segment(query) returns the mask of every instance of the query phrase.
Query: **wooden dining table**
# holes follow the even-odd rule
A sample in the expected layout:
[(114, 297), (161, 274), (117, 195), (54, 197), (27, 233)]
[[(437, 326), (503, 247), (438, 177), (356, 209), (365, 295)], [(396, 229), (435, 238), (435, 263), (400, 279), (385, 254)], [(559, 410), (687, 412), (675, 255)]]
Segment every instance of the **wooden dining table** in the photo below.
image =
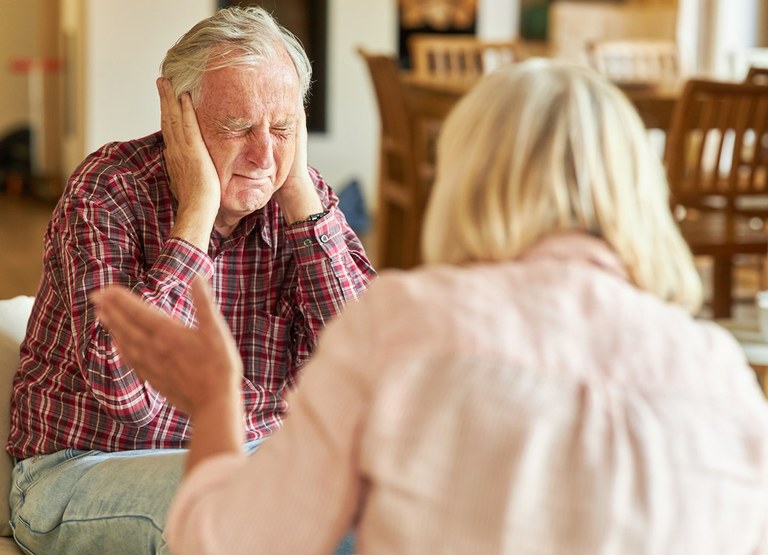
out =
[(647, 129), (658, 129), (666, 131), (670, 128), (675, 106), (682, 93), (684, 81), (679, 81), (628, 85), (619, 83), (616, 84), (624, 93), (637, 110)]
[(477, 79), (458, 79), (426, 78), (418, 74), (407, 71), (403, 71), (401, 75), (408, 102), (410, 102), (416, 113), (422, 113), (435, 118), (445, 118), (450, 111), (455, 105), (478, 81)]
[[(766, 227), (753, 228), (756, 219), (748, 217), (737, 217), (733, 236), (728, 244), (721, 243), (719, 238), (728, 235), (723, 232), (725, 221), (721, 212), (701, 213), (698, 217), (687, 217), (680, 222), (681, 231), (695, 255), (712, 257), (714, 261), (712, 275), (714, 294), (710, 304), (715, 318), (727, 317), (731, 310), (732, 268), (731, 243), (739, 244), (740, 253), (765, 254)], [(670, 130), (678, 101), (682, 98), (686, 79), (673, 82), (664, 82), (657, 84), (617, 84), (635, 108), (648, 130), (661, 130), (665, 135), (665, 143)], [(479, 80), (453, 80), (426, 79), (404, 71), (402, 78), (409, 100), (416, 113), (425, 113), (436, 119), (444, 118), (462, 97), (476, 84)]]
[[(648, 129), (659, 129), (666, 131), (670, 128), (675, 105), (682, 92), (684, 81), (653, 84), (617, 84), (637, 110), (642, 120)], [(478, 81), (477, 79), (449, 79), (425, 78), (405, 70), (402, 74), (403, 82), (413, 103), (417, 104), (419, 109), (427, 112), (436, 117), (445, 116), (461, 97), (469, 91)]]

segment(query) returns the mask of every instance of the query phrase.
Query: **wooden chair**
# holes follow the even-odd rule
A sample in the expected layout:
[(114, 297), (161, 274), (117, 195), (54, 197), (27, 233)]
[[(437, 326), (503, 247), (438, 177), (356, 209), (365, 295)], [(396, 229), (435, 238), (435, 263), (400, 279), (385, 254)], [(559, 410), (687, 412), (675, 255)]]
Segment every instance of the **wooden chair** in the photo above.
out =
[(478, 79), (483, 75), (503, 65), (519, 61), (524, 58), (523, 48), (517, 40), (501, 41), (483, 41), (472, 35), (426, 34), (414, 34), (408, 38), (408, 47), (412, 68), (416, 75), (427, 78), (448, 79)]
[(400, 75), (401, 71), (395, 56), (374, 54), (358, 48), (358, 53), (365, 61), (371, 78), (379, 111), (380, 123), (379, 176), (375, 225), (376, 231), (374, 254), (377, 268), (409, 268), (418, 264), (420, 259), (419, 250), (421, 219), (426, 201), (426, 193), (418, 182), (416, 165), (413, 156), (415, 145), (410, 109)]
[(652, 84), (679, 80), (681, 72), (679, 51), (675, 42), (666, 40), (602, 40), (587, 42), (587, 56), (590, 63), (593, 68), (619, 85)]
[(665, 163), (673, 205), (684, 237), (695, 255), (705, 255), (714, 258), (712, 310), (715, 318), (729, 318), (732, 304), (732, 273), (734, 258), (738, 255), (759, 255), (763, 258), (768, 252), (768, 235), (764, 222), (768, 215), (768, 127), (768, 87), (746, 83), (730, 83), (700, 80), (689, 80), (675, 111), (666, 144)]
[(749, 80), (748, 73), (751, 67), (762, 68), (768, 67), (768, 48), (764, 47), (747, 47), (745, 48), (737, 48), (728, 53), (728, 58), (730, 75), (734, 80), (745, 77)]
[(760, 66), (750, 66), (745, 80), (746, 82), (761, 85), (768, 85), (768, 67)]

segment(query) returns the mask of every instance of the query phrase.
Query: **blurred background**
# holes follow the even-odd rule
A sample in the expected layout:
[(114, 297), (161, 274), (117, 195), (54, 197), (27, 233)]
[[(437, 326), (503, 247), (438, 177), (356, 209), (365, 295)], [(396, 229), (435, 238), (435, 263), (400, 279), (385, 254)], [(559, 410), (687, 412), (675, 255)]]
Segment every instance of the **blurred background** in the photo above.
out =
[(519, 37), (533, 54), (580, 59), (585, 41), (601, 37), (675, 38), (690, 73), (730, 77), (741, 71), (740, 53), (767, 44), (768, 0), (266, 0), (259, 2), (229, 2), (221, 0), (0, 0), (0, 275), (0, 297), (35, 293), (40, 266), (43, 227), (66, 179), (84, 156), (107, 142), (141, 137), (159, 129), (159, 108), (154, 85), (164, 53), (192, 25), (228, 3), (261, 4), (302, 39), (315, 66), (315, 88), (310, 106), (310, 160), (340, 193), (352, 185), (355, 193), (350, 205), (375, 216), (379, 129), (376, 101), (364, 63), (356, 53), (356, 47), (399, 54), (403, 67), (408, 65), (405, 39), (412, 32), (470, 33), (488, 39)]

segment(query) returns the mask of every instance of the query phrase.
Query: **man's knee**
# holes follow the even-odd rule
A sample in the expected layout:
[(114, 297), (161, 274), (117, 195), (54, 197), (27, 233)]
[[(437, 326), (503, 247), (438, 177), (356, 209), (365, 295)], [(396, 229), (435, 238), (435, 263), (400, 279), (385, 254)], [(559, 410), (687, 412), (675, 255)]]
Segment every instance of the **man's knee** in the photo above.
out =
[(22, 460), (14, 471), (14, 490), (12, 494), (12, 524), (18, 542), (32, 552), (79, 553), (160, 553), (164, 548), (162, 537), (167, 509), (183, 472), (183, 453), (178, 451), (158, 452), (133, 451), (121, 453), (92, 453), (48, 467), (38, 464), (42, 471), (36, 475), (34, 464), (24, 465)]

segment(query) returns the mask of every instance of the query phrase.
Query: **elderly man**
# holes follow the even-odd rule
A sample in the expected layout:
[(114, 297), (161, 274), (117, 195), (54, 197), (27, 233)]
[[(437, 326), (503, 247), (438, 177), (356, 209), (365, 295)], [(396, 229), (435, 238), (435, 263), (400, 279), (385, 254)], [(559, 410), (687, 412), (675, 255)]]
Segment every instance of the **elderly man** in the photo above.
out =
[(321, 327), (350, 301), (357, 298), (375, 274), (360, 243), (337, 207), (338, 199), (320, 175), (307, 164), (303, 101), (309, 88), (311, 65), (297, 40), (260, 8), (231, 8), (197, 24), (167, 52), (158, 81), (162, 132), (134, 141), (108, 144), (87, 158), (69, 180), (45, 236), (44, 270), (14, 384), (11, 433), (7, 448), (16, 461), (11, 515), (17, 541), (33, 553), (164, 553), (163, 531), (167, 506), (182, 473), (184, 449), (192, 433), (188, 418), (141, 378), (118, 356), (111, 336), (96, 317), (89, 294), (111, 283), (127, 287), (148, 303), (190, 326), (196, 325), (189, 285), (197, 275), (207, 280), (244, 361), (243, 391), (245, 448), (249, 450), (279, 427), (286, 407), (284, 395), (314, 347)]

